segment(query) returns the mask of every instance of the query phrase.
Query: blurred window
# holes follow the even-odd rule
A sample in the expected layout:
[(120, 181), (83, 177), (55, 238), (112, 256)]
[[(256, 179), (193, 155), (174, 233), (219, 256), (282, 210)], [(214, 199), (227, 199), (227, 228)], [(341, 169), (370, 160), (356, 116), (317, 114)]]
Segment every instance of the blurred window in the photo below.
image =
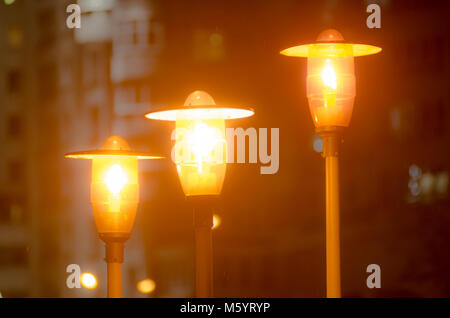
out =
[(46, 8), (38, 13), (37, 18), (37, 23), (39, 27), (39, 43), (43, 48), (51, 45), (55, 41), (56, 35), (57, 25), (56, 21), (55, 8)]
[(23, 180), (24, 170), (24, 166), (22, 162), (20, 161), (10, 161), (8, 165), (8, 179), (9, 183), (13, 184), (17, 184), (22, 182)]
[(90, 114), (92, 125), (92, 142), (93, 144), (97, 144), (99, 141), (99, 108), (97, 107), (94, 107), (90, 108)]
[(19, 224), (24, 224), (26, 221), (24, 206), (24, 202), (19, 199), (14, 199), (8, 196), (0, 196), (0, 223)]
[(15, 94), (19, 93), (22, 87), (22, 74), (20, 70), (12, 70), (7, 73), (7, 89), (10, 94)]
[(9, 201), (7, 197), (3, 195), (0, 195), (0, 223), (4, 223), (8, 222), (10, 218), (9, 209)]
[(99, 63), (100, 62), (99, 57), (99, 53), (94, 51), (92, 52), (88, 52), (84, 54), (83, 69), (83, 82), (88, 86), (96, 86), (98, 81), (98, 76), (100, 72)]
[(17, 247), (4, 246), (0, 247), (0, 265), (15, 266), (26, 265), (28, 261), (28, 255), (27, 248), (25, 247)]
[(38, 71), (39, 85), (39, 97), (44, 100), (48, 99), (55, 95), (58, 87), (58, 79), (57, 68), (55, 64), (46, 64), (48, 65), (41, 66)]
[(8, 120), (8, 135), (13, 138), (19, 138), (22, 134), (23, 128), (22, 124), (22, 119), (21, 117), (17, 115), (12, 115)]

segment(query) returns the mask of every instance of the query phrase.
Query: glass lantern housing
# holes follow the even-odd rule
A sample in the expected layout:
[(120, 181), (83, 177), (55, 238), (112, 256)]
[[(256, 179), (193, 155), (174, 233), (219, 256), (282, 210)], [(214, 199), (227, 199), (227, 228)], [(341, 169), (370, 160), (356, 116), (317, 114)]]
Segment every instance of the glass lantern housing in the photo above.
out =
[(103, 234), (108, 233), (130, 233), (132, 229), (139, 201), (139, 188), (137, 170), (137, 158), (117, 157), (109, 157), (93, 159), (92, 164), (91, 201), (93, 208), (95, 222), (99, 233)]
[[(186, 196), (205, 195), (220, 195), (225, 177), (226, 167), (226, 152), (227, 146), (225, 132), (225, 119), (208, 118), (208, 110), (200, 110), (195, 113), (179, 113), (176, 122), (176, 141), (174, 150), (175, 154), (174, 158), (182, 188)], [(188, 96), (185, 102), (184, 106), (188, 107), (206, 105), (216, 105), (214, 100), (208, 93), (201, 91), (196, 91)]]
[(138, 160), (143, 159), (158, 159), (162, 157), (151, 156), (145, 153), (137, 152), (130, 150), (129, 146), (125, 139), (118, 136), (111, 136), (104, 143), (100, 150), (91, 150), (66, 154), (66, 158), (81, 159), (92, 159), (91, 193), (90, 197), (97, 229), (100, 235), (110, 235), (127, 237), (132, 230), (139, 201)]
[(186, 196), (216, 196), (221, 193), (226, 171), (227, 145), (225, 120), (246, 117), (253, 115), (253, 110), (245, 108), (226, 107), (218, 106), (210, 95), (203, 91), (193, 91), (186, 100), (183, 107), (154, 111), (145, 116), (150, 119), (176, 121), (176, 128), (172, 137), (175, 141), (175, 145), (172, 151), (172, 158), (175, 163), (183, 191)]
[(354, 60), (353, 56), (333, 57), (317, 57), (313, 56), (308, 58), (307, 75), (307, 96), (313, 121), (316, 127), (333, 126), (341, 126), (345, 127), (349, 126), (353, 108), (356, 91), (355, 87)]
[(354, 101), (356, 94), (356, 85), (354, 67), (354, 57), (375, 54), (381, 51), (381, 48), (375, 46), (363, 44), (354, 44), (345, 42), (343, 36), (337, 31), (332, 29), (328, 29), (319, 34), (316, 43), (295, 46), (281, 51), (283, 55), (299, 57), (307, 57), (307, 84), (306, 91), (311, 115), (316, 128), (329, 127), (348, 127), (352, 116)]

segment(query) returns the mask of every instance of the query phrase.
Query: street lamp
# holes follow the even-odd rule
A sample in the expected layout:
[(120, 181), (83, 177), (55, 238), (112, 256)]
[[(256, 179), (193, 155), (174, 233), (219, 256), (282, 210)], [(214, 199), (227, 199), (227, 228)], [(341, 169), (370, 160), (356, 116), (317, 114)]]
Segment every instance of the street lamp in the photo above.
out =
[(108, 298), (122, 298), (122, 279), (121, 266), (123, 259), (124, 244), (128, 239), (133, 226), (139, 200), (138, 165), (138, 159), (157, 159), (161, 158), (144, 153), (130, 150), (128, 143), (122, 138), (118, 136), (110, 136), (104, 143), (100, 150), (90, 150), (65, 154), (65, 158), (80, 159), (92, 159), (91, 203), (93, 207), (94, 217), (100, 239), (105, 242), (106, 250), (106, 258), (108, 273)]
[(327, 275), (327, 298), (341, 298), (340, 267), (339, 205), (339, 179), (338, 162), (339, 148), (342, 141), (344, 128), (349, 126), (353, 108), (354, 100), (356, 93), (354, 67), (354, 57), (375, 54), (381, 51), (381, 48), (371, 45), (346, 43), (343, 37), (337, 30), (329, 29), (319, 34), (316, 43), (295, 46), (281, 51), (282, 55), (298, 57), (307, 57), (307, 96), (310, 110), (316, 130), (323, 140), (323, 151), (322, 155), (325, 159), (326, 165), (326, 253)]
[(176, 141), (172, 153), (172, 158), (176, 165), (182, 188), (187, 198), (193, 204), (196, 248), (196, 296), (200, 298), (212, 297), (213, 291), (212, 244), (211, 229), (213, 225), (213, 219), (212, 206), (221, 192), (226, 171), (227, 147), (225, 120), (248, 117), (254, 114), (253, 110), (248, 108), (240, 108), (225, 106), (218, 106), (210, 95), (203, 91), (195, 91), (187, 97), (183, 107), (167, 108), (150, 112), (145, 116), (150, 119), (176, 121), (176, 129), (172, 138)]

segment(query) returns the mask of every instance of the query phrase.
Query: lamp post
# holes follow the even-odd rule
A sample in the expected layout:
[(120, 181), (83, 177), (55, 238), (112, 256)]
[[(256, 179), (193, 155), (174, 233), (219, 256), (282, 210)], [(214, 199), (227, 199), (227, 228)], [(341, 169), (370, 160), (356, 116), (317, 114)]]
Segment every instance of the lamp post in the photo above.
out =
[(353, 108), (354, 100), (356, 93), (354, 67), (354, 57), (379, 53), (382, 49), (373, 45), (355, 44), (345, 42), (343, 37), (337, 30), (329, 29), (319, 34), (316, 43), (295, 46), (281, 51), (282, 55), (298, 57), (307, 57), (307, 96), (310, 110), (316, 130), (323, 140), (323, 151), (322, 155), (325, 159), (326, 169), (326, 256), (327, 298), (341, 298), (340, 268), (339, 204), (339, 172), (338, 163), (339, 149), (342, 142), (344, 129), (349, 126)]
[(67, 158), (92, 160), (91, 200), (96, 225), (100, 239), (105, 242), (108, 279), (108, 298), (122, 298), (122, 268), (124, 249), (124, 244), (128, 239), (133, 226), (139, 201), (138, 164), (138, 159), (159, 159), (160, 157), (151, 156), (145, 153), (130, 150), (128, 143), (123, 138), (116, 136), (111, 136), (104, 143), (101, 149), (69, 153), (64, 156)]
[(225, 106), (218, 106), (210, 95), (203, 91), (195, 91), (187, 97), (183, 107), (167, 108), (148, 113), (146, 117), (150, 119), (176, 121), (175, 135), (171, 137), (177, 141), (171, 155), (176, 165), (182, 188), (188, 200), (193, 206), (196, 254), (196, 297), (201, 298), (212, 297), (213, 293), (212, 237), (211, 230), (213, 223), (213, 217), (212, 208), (222, 189), (226, 168), (227, 148), (225, 120), (252, 116), (254, 112), (250, 109)]

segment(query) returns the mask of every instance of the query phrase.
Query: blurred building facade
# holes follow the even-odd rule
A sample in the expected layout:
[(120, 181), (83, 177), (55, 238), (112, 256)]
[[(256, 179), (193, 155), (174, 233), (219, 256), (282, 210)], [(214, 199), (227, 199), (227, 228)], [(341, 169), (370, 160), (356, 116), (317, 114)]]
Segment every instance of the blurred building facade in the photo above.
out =
[(76, 107), (77, 103), (74, 78), (70, 66), (74, 66), (73, 52), (74, 48), (70, 33), (65, 26), (65, 2), (43, 1), (18, 1), (8, 5), (1, 3), (2, 57), (1, 77), (2, 123), (2, 145), (6, 146), (1, 162), (3, 180), (2, 197), (6, 198), (2, 207), (2, 234), (7, 235), (0, 241), (5, 247), (5, 264), (1, 263), (0, 286), (4, 296), (57, 296), (64, 282), (64, 273), (61, 234), (68, 229), (65, 217), (61, 212), (64, 202), (64, 186), (68, 180), (63, 168), (63, 161), (60, 156), (64, 139), (70, 128), (65, 125)]
[[(157, 27), (152, 21), (151, 1), (132, 2), (128, 1), (78, 1), (82, 12), (80, 29), (69, 29), (65, 23), (70, 13), (65, 10), (74, 1), (43, 1), (17, 0), (10, 4), (0, 3), (0, 24), (2, 56), (0, 65), (1, 99), (0, 115), (1, 138), (4, 154), (0, 160), (1, 226), (0, 290), (4, 297), (26, 296), (51, 297), (97, 297), (106, 295), (106, 275), (103, 244), (98, 240), (89, 201), (90, 166), (88, 162), (71, 162), (63, 158), (64, 153), (79, 149), (99, 148), (104, 140), (113, 133), (121, 134), (134, 146), (131, 134), (123, 134), (130, 130), (123, 126), (134, 110), (134, 116), (149, 106), (149, 92), (142, 82), (146, 80), (155, 58), (155, 37), (159, 37)], [(147, 278), (142, 243), (137, 232), (137, 238), (130, 241), (127, 261), (124, 265), (124, 294), (133, 297), (141, 295), (136, 288), (137, 281)], [(92, 272), (100, 282), (96, 290), (66, 288), (66, 266), (70, 264), (79, 264), (82, 272)], [(146, 105), (137, 110), (140, 101), (145, 101)], [(128, 128), (137, 128), (128, 122)], [(133, 136), (142, 135), (142, 129)], [(134, 81), (135, 87), (128, 84)]]

